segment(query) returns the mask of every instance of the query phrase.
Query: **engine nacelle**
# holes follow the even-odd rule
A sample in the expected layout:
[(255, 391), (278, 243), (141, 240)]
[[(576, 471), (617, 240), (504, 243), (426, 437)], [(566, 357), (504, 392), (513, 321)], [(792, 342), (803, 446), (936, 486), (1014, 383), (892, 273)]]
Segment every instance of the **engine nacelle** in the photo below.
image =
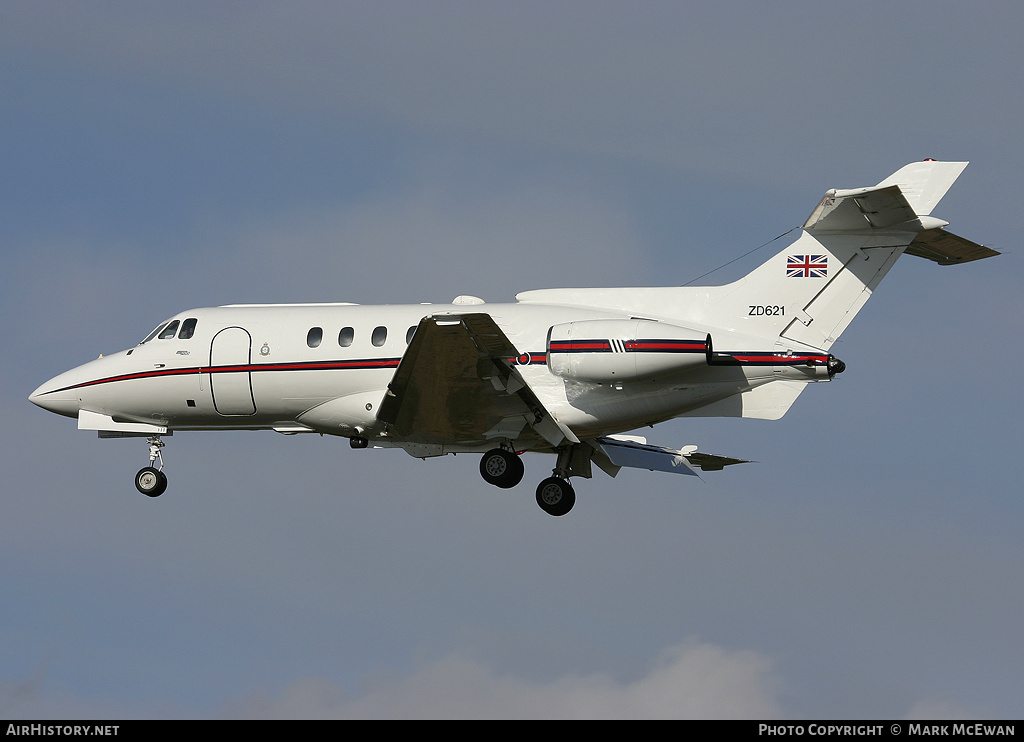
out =
[(642, 381), (693, 368), (707, 365), (708, 352), (707, 335), (694, 330), (647, 319), (609, 319), (605, 320), (584, 320), (551, 326), (548, 339), (547, 358), (549, 370), (562, 378), (599, 383)]

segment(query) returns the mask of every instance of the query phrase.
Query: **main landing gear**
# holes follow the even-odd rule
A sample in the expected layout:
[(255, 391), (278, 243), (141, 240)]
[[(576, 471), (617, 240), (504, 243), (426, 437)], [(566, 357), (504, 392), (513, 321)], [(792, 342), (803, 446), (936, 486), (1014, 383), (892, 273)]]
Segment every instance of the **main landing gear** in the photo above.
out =
[(511, 488), (519, 484), (523, 478), (525, 469), (521, 458), (512, 451), (500, 448), (496, 448), (488, 451), (484, 454), (480, 462), (480, 472), (485, 481), (495, 486), (505, 489)]
[(567, 514), (575, 504), (575, 492), (568, 480), (557, 476), (552, 476), (542, 481), (538, 486), (536, 493), (536, 499), (538, 504), (544, 511), (553, 516), (561, 516)]
[[(139, 492), (150, 497), (157, 497), (163, 493), (167, 486), (167, 476), (162, 472), (163, 464), (161, 449), (165, 444), (158, 435), (148, 438), (150, 452), (149, 456), (151, 465), (141, 469), (135, 476), (135, 485)], [(152, 466), (159, 459), (159, 469)]]
[[(524, 475), (524, 466), (520, 457), (513, 451), (503, 448), (497, 448), (487, 451), (482, 457), (480, 463), (480, 472), (485, 481), (495, 486), (506, 489), (511, 488), (520, 483)], [(543, 480), (537, 488), (536, 499), (539, 506), (550, 515), (557, 516), (564, 515), (570, 511), (575, 503), (575, 493), (563, 468), (555, 468), (553, 476)]]

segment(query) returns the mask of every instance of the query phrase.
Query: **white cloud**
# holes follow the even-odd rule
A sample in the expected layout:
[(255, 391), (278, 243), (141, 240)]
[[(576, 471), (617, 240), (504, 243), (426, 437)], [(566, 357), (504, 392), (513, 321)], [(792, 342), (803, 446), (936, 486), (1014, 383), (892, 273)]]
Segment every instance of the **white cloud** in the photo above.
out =
[(277, 694), (257, 693), (228, 708), (227, 716), (282, 718), (599, 718), (618, 719), (683, 718), (777, 718), (781, 713), (776, 697), (779, 687), (770, 658), (756, 651), (732, 651), (692, 639), (664, 650), (647, 675), (629, 682), (620, 682), (608, 674), (566, 675), (553, 680), (534, 682), (506, 674), (499, 674), (473, 658), (457, 652), (403, 677), (388, 676), (374, 679), (360, 693), (352, 695), (328, 680), (313, 677), (294, 681)]
[(0, 677), (0, 715), (7, 719), (100, 719), (115, 720), (138, 719), (188, 718), (188, 714), (180, 707), (162, 704), (135, 704), (114, 698), (87, 697), (71, 692), (54, 692), (47, 679), (47, 671), (39, 666), (27, 681)]

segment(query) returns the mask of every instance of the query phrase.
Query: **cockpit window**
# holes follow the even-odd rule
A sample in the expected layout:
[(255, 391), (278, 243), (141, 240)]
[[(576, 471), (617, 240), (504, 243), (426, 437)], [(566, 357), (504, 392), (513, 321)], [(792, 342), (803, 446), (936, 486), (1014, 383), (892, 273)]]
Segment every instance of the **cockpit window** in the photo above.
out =
[(168, 322), (162, 322), (148, 335), (146, 336), (144, 340), (139, 343), (140, 345), (150, 341), (167, 326)]
[(158, 338), (163, 339), (174, 338), (176, 332), (178, 328), (179, 322), (178, 320), (174, 320), (165, 327), (159, 334)]
[(181, 329), (178, 335), (178, 339), (189, 339), (193, 336), (197, 322), (197, 318), (187, 318), (182, 324)]

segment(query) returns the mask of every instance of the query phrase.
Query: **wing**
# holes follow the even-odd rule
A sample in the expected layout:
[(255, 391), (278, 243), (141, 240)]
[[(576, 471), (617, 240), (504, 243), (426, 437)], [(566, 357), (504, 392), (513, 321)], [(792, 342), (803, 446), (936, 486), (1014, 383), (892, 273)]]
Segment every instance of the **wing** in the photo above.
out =
[(430, 315), (422, 319), (391, 383), (376, 416), (403, 439), (419, 442), (479, 445), (498, 439), (517, 440), (530, 439), (556, 446), (565, 441), (579, 443), (575, 435), (548, 412), (512, 364), (519, 352), (490, 316), (484, 313)]
[(613, 466), (611, 470), (599, 458), (593, 460), (613, 477), (621, 466), (690, 475), (696, 475), (697, 467), (703, 471), (718, 471), (729, 465), (750, 462), (745, 460), (696, 452), (696, 446), (687, 446), (678, 450), (665, 447), (647, 444), (643, 439), (630, 436), (606, 436), (592, 442), (606, 457)]

